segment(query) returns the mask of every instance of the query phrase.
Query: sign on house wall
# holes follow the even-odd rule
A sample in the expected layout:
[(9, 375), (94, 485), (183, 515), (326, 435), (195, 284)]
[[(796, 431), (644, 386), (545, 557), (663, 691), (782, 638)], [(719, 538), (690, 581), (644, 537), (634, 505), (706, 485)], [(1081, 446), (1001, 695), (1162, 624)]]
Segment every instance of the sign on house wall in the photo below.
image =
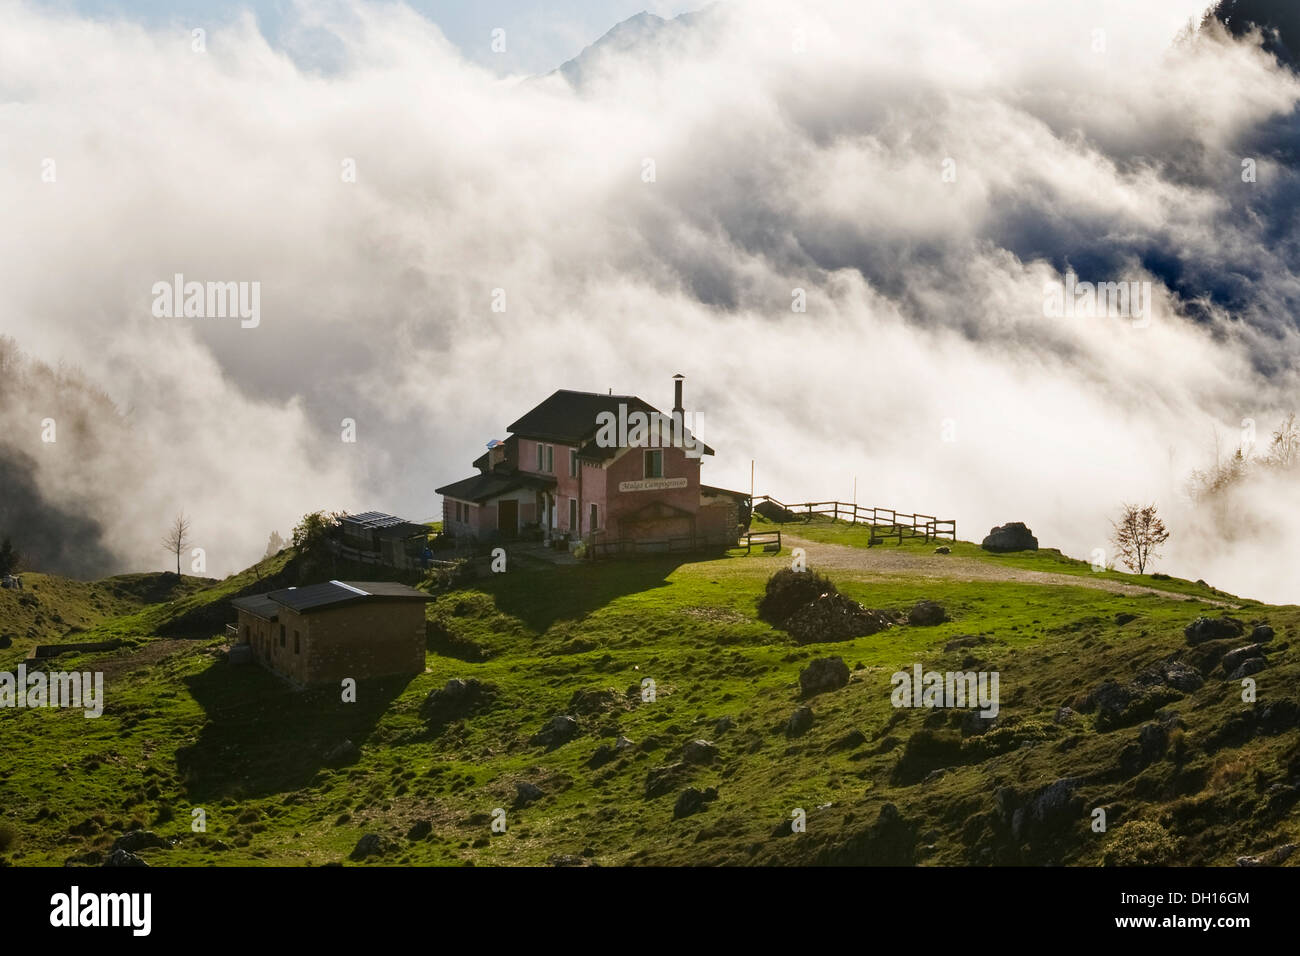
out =
[(677, 478), (654, 478), (620, 482), (618, 488), (619, 492), (627, 492), (677, 489), (688, 487), (688, 479), (684, 477)]

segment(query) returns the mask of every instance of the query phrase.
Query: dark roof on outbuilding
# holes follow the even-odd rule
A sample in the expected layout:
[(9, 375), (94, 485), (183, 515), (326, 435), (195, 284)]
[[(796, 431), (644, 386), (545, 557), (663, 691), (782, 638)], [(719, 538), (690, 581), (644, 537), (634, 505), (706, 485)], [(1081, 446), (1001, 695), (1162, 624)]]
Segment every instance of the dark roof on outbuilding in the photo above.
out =
[(335, 580), (301, 587), (280, 589), (264, 594), (232, 600), (234, 606), (267, 619), (274, 619), (274, 613), (269, 617), (265, 612), (271, 608), (276, 614), (282, 606), (303, 612), (369, 601), (405, 600), (428, 602), (433, 599), (429, 594), (396, 582), (345, 582)]
[(264, 620), (274, 621), (280, 609), (280, 605), (270, 599), (265, 593), (232, 599), (231, 603), (234, 607), (248, 612)]
[(554, 478), (545, 478), (529, 474), (500, 469), (491, 472), (479, 474), (435, 489), (434, 493), (459, 500), (480, 503), (523, 487), (540, 488), (554, 487), (556, 483)]

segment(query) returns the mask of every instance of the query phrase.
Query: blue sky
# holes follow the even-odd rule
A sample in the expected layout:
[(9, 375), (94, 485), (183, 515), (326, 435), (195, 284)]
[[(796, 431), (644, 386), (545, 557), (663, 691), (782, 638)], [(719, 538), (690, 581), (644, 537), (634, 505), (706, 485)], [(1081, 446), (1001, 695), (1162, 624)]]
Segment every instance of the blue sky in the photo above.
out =
[[(667, 17), (705, 6), (705, 0), (526, 0), (409, 0), (408, 5), (435, 23), (468, 58), (502, 73), (547, 72), (578, 53), (617, 23), (644, 10)], [(263, 33), (274, 44), (278, 44), (283, 23), (295, 5), (287, 0), (108, 0), (32, 0), (35, 6), (106, 18), (123, 18), (151, 25), (180, 21), (199, 26), (227, 21), (243, 9), (254, 10)], [(507, 52), (494, 54), (489, 47), (492, 31), (499, 26), (507, 31)]]

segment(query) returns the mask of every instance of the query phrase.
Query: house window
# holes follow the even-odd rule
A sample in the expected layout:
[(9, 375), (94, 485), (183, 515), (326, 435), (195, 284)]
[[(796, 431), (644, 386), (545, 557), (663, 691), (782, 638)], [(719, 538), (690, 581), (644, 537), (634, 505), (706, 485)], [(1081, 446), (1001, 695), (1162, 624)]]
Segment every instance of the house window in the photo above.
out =
[(294, 653), (299, 655), (300, 651), (300, 638), (299, 631), (295, 629), (294, 634)]
[(590, 506), (589, 517), (589, 531), (593, 532), (598, 530), (598, 511), (596, 503), (592, 503)]
[(282, 648), (286, 645), (286, 628), (282, 623), (279, 627), (279, 643)]
[(575, 498), (569, 498), (569, 528), (570, 532), (576, 533), (578, 530), (577, 526), (578, 522), (578, 500)]
[(549, 474), (554, 473), (554, 445), (546, 445), (545, 448), (546, 453), (545, 464), (545, 472)]
[(537, 447), (537, 462), (536, 471), (540, 472), (544, 471), (544, 446), (538, 442)]
[(663, 470), (662, 449), (656, 450), (646, 450), (644, 453), (644, 478), (663, 478)]
[(578, 477), (578, 454), (577, 449), (569, 449), (569, 477)]

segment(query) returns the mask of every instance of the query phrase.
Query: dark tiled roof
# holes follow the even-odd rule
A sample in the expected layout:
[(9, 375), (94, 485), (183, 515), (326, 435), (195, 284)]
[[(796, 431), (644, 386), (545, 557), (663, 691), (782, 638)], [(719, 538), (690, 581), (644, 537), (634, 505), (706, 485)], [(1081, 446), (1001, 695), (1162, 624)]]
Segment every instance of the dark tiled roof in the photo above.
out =
[(259, 596), (263, 600), (301, 612), (372, 600), (389, 600), (398, 599), (428, 601), (432, 598), (426, 593), (395, 582), (352, 582), (330, 581), (302, 587), (281, 589)]
[(508, 427), (511, 432), (529, 438), (576, 443), (594, 435), (597, 430), (597, 416), (604, 411), (617, 415), (620, 404), (625, 404), (629, 412), (639, 410), (648, 413), (656, 410), (635, 396), (615, 395), (564, 390), (559, 390)]
[(748, 493), (734, 491), (713, 486), (700, 484), (701, 492), (711, 494), (728, 496), (739, 499), (747, 499), (751, 497)]
[(265, 594), (260, 594), (232, 599), (231, 603), (235, 608), (243, 610), (265, 620), (274, 620), (280, 609), (279, 605)]
[(436, 494), (464, 501), (479, 503), (522, 487), (545, 488), (555, 487), (556, 479), (499, 469), (492, 472), (476, 475), (435, 489)]
[[(635, 396), (617, 395), (559, 390), (508, 427), (512, 433), (528, 438), (579, 445), (581, 457), (591, 460), (603, 460), (613, 457), (618, 449), (597, 446), (593, 440), (599, 427), (596, 418), (603, 413), (609, 413), (617, 417), (620, 405), (625, 405), (628, 413), (639, 411), (647, 414), (656, 413), (667, 419), (669, 416)], [(714, 455), (713, 449), (705, 445), (703, 449), (704, 454)]]

